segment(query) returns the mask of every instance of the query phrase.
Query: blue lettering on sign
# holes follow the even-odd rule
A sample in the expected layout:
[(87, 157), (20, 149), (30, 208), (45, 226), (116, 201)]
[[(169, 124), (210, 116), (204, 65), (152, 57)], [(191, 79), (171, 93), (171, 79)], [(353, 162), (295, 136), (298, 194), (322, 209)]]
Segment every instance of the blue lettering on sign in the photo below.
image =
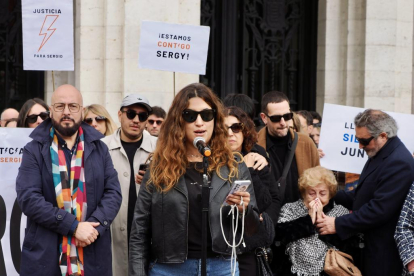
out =
[(348, 142), (348, 141), (350, 142), (359, 143), (357, 139), (357, 137), (352, 134), (351, 135), (346, 133), (343, 136), (343, 141)]

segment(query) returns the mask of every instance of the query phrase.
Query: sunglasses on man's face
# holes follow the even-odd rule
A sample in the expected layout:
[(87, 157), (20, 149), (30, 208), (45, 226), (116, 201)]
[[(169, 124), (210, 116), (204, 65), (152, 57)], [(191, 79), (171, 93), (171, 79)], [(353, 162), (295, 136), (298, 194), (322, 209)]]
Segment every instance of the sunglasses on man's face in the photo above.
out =
[(214, 119), (215, 115), (215, 110), (213, 109), (206, 109), (198, 112), (190, 109), (187, 109), (182, 112), (182, 116), (185, 121), (189, 123), (195, 122), (197, 120), (198, 116), (199, 114), (204, 122), (208, 122)]
[(30, 124), (32, 124), (36, 122), (39, 116), (43, 120), (47, 120), (45, 119), (49, 118), (49, 112), (45, 111), (47, 112), (42, 112), (38, 114), (33, 114), (26, 117), (26, 122)]
[(371, 138), (361, 138), (355, 137), (362, 146), (368, 146), (372, 139), (374, 139), (374, 136), (369, 137)]
[(244, 123), (235, 123), (230, 126), (228, 126), (228, 129), (231, 129), (233, 133), (238, 133), (243, 130), (244, 125), (242, 124)]
[(98, 116), (94, 118), (91, 118), (85, 118), (84, 120), (87, 124), (92, 125), (94, 119), (96, 119), (94, 120), (98, 123), (105, 121), (106, 121), (106, 117), (102, 116)]
[(148, 119), (149, 115), (147, 112), (141, 112), (137, 113), (136, 111), (129, 109), (128, 110), (124, 110), (120, 111), (127, 114), (126, 115), (128, 119), (133, 120), (138, 114), (138, 118), (140, 122), (144, 122)]
[(148, 119), (148, 123), (151, 125), (153, 125), (155, 123), (159, 126), (164, 122), (161, 120), (154, 120), (150, 119), (149, 121)]
[(281, 115), (276, 115), (270, 116), (265, 113), (264, 113), (270, 120), (270, 121), (275, 123), (280, 122), (282, 118), (286, 121), (291, 120), (293, 117), (293, 113), (288, 113)]

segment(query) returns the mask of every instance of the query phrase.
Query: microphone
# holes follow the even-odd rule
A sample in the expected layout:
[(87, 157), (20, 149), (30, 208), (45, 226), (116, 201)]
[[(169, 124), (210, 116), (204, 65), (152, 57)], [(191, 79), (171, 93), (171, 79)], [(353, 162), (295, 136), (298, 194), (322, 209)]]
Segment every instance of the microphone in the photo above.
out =
[(204, 139), (205, 138), (200, 137), (196, 137), (193, 142), (193, 144), (203, 156), (207, 157), (211, 155), (211, 150), (209, 146), (206, 143)]

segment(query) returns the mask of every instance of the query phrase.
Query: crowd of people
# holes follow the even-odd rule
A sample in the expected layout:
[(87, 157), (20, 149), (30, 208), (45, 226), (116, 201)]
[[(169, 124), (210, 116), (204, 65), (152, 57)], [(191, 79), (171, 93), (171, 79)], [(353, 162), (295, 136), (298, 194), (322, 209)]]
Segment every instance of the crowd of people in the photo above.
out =
[[(62, 85), (53, 92), (50, 106), (38, 98), (28, 100), (19, 111), (8, 107), (1, 114), (1, 127), (35, 128), (29, 136), (33, 139), (25, 146), (22, 161), (16, 181), (17, 200), (22, 211), (27, 217), (27, 226), (23, 243), (20, 268), (20, 275), (132, 275), (201, 275), (205, 268), (206, 275), (332, 275), (325, 271), (325, 258), (330, 248), (338, 249), (351, 255), (356, 266), (364, 276), (384, 275), (388, 276), (414, 275), (414, 158), (397, 136), (398, 127), (394, 119), (382, 110), (368, 109), (358, 114), (354, 119), (355, 133), (360, 146), (369, 156), (360, 176), (353, 178), (353, 189), (339, 189), (339, 173), (320, 167), (320, 159), (326, 154), (318, 147), (322, 118), (318, 113), (304, 110), (292, 111), (288, 97), (283, 92), (271, 91), (262, 96), (260, 114), (256, 113), (254, 100), (243, 94), (231, 94), (221, 100), (206, 85), (195, 83), (183, 88), (175, 97), (168, 111), (151, 104), (146, 97), (136, 94), (127, 95), (119, 105), (117, 125), (104, 106), (96, 104), (84, 106), (81, 92), (71, 85)], [(228, 194), (237, 181), (251, 181), (247, 189)], [(197, 142), (203, 141), (201, 150)]]

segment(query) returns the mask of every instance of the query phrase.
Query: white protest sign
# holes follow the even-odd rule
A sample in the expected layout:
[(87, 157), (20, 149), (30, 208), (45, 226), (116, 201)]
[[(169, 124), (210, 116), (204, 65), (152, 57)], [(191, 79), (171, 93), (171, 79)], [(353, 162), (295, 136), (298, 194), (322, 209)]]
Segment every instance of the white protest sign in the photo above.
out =
[[(359, 148), (358, 140), (355, 139), (355, 132), (354, 119), (357, 114), (365, 110), (364, 108), (360, 108), (329, 104), (325, 103), (324, 107), (322, 125), (320, 136), (319, 148), (323, 150), (326, 155), (320, 159), (321, 166), (334, 170), (360, 174), (368, 158), (364, 150)], [(395, 119), (399, 128), (398, 132), (398, 136), (409, 150), (412, 154), (414, 150), (414, 115), (390, 112), (386, 112)]]
[(73, 0), (62, 0), (58, 1), (52, 0), (22, 0), (23, 41), (23, 56), (24, 70), (49, 70), (74, 71), (74, 51), (73, 28)]
[(19, 270), (21, 251), (21, 245), (23, 241), (26, 224), (26, 217), (21, 212), (16, 200), (15, 183), (22, 157), (24, 147), (31, 139), (29, 136), (33, 129), (29, 128), (0, 128), (0, 188), (0, 229), (1, 249), (4, 256), (0, 256), (0, 275), (6, 275), (10, 276), (19, 275)]
[(197, 26), (148, 21), (142, 21), (141, 28), (139, 55), (139, 67), (144, 68), (168, 71), (199, 74), (204, 75), (206, 70), (206, 66), (208, 47), (210, 28), (205, 26)]

